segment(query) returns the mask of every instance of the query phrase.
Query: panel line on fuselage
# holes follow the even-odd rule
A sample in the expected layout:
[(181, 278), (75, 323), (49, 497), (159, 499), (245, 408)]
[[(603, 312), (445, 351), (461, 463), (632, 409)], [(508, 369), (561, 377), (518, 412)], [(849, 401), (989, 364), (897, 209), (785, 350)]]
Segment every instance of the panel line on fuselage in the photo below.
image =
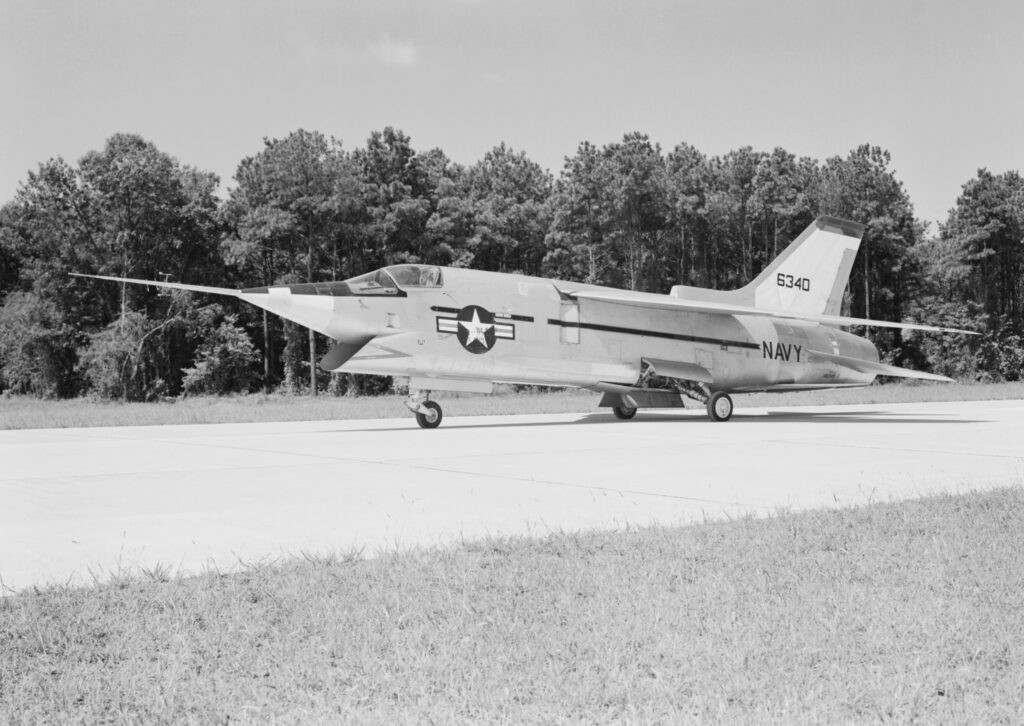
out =
[(591, 323), (563, 321), (559, 319), (549, 318), (547, 324), (557, 326), (592, 330), (630, 335), (651, 337), (731, 347), (761, 350), (760, 343), (723, 339), (709, 338), (691, 335), (607, 325)]

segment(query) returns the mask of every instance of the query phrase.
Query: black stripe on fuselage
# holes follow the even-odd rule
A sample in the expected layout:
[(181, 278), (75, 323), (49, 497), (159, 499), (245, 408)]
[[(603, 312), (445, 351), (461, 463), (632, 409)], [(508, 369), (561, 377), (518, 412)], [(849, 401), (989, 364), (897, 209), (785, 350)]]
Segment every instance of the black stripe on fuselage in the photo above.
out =
[[(534, 317), (521, 315), (509, 314), (498, 312), (493, 313), (496, 319), (503, 320), (512, 320), (522, 322), (534, 322)], [(439, 306), (431, 306), (431, 311), (442, 313), (456, 315), (461, 312), (462, 309)]]
[(705, 337), (683, 334), (607, 325), (591, 323), (571, 322), (548, 318), (548, 324), (563, 327), (586, 329), (597, 331), (658, 338), (731, 347), (759, 350), (761, 347), (759, 343)]

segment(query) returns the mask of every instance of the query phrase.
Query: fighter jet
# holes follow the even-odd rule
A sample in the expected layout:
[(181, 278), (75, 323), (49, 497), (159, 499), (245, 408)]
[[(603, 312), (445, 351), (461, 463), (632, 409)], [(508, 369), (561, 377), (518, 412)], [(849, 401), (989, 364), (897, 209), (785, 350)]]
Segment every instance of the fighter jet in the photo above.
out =
[(318, 363), (323, 370), (410, 377), (408, 406), (420, 427), (430, 429), (442, 423), (442, 407), (430, 398), (432, 391), (491, 392), (494, 382), (583, 388), (604, 394), (599, 404), (623, 420), (632, 419), (640, 408), (684, 407), (684, 397), (700, 402), (713, 422), (730, 420), (735, 393), (867, 386), (879, 375), (951, 382), (947, 377), (883, 364), (871, 341), (839, 329), (851, 325), (972, 334), (968, 331), (911, 323), (859, 319), (839, 315), (842, 299), (865, 227), (857, 223), (821, 215), (749, 284), (737, 290), (723, 291), (677, 285), (667, 295), (622, 290), (595, 285), (512, 274), (418, 264), (391, 265), (348, 280), (235, 289), (92, 275), (79, 276), (236, 297), (328, 336), (335, 343)]

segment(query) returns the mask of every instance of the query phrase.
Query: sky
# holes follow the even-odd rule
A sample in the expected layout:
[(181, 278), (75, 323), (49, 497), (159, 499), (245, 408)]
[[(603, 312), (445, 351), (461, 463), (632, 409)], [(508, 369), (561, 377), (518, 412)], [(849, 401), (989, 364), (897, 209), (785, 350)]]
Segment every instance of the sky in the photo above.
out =
[(415, 149), (441, 148), (453, 161), (470, 165), (502, 141), (557, 175), (583, 140), (601, 146), (640, 130), (667, 152), (684, 141), (713, 156), (747, 145), (766, 152), (781, 146), (792, 153), (824, 160), (868, 143), (886, 148), (920, 219), (944, 222), (962, 187), (983, 166), (996, 173), (1024, 169), (1024, 54), (1021, 50), (1024, 4), (1018, 0), (884, 0), (719, 0), (698, 3), (687, 0), (501, 0), (293, 0), (286, 2), (248, 0), (0, 0), (0, 203), (11, 199), (31, 169), (58, 155), (72, 164), (117, 132), (138, 133), (183, 163), (219, 174), (223, 191), (231, 188), (239, 160), (259, 152), (264, 138), (280, 138), (301, 127), (336, 137), (350, 150), (363, 146), (370, 133), (390, 125), (409, 134)]

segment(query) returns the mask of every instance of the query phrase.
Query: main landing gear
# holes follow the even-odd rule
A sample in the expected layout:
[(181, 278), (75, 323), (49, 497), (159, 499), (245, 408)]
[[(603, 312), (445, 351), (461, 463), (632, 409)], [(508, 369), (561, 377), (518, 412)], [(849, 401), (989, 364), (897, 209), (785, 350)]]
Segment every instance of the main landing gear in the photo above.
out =
[(731, 398), (726, 392), (718, 391), (710, 394), (707, 399), (706, 406), (708, 416), (714, 421), (720, 422), (727, 421), (731, 418), (733, 411), (733, 403)]
[(681, 387), (680, 393), (704, 404), (709, 417), (712, 421), (721, 422), (728, 421), (733, 413), (733, 402), (729, 394), (723, 391), (710, 391), (706, 386), (692, 382), (684, 382)]
[(417, 423), (421, 428), (428, 429), (436, 428), (440, 425), (443, 416), (441, 407), (438, 403), (428, 400), (429, 395), (429, 391), (410, 391), (409, 397), (405, 403), (406, 407), (414, 412)]
[(635, 407), (623, 406), (614, 406), (612, 409), (613, 413), (617, 419), (624, 420), (628, 420), (634, 418), (639, 410)]
[(733, 402), (729, 394), (724, 391), (712, 391), (702, 383), (674, 380), (669, 383), (674, 388), (668, 388), (665, 383), (660, 387), (643, 388), (639, 386), (646, 381), (641, 380), (637, 387), (626, 393), (605, 393), (599, 405), (604, 408), (611, 408), (615, 417), (620, 420), (629, 420), (635, 417), (639, 408), (678, 408), (683, 407), (682, 395), (692, 399), (705, 408), (710, 419), (717, 422), (729, 421), (733, 414)]

